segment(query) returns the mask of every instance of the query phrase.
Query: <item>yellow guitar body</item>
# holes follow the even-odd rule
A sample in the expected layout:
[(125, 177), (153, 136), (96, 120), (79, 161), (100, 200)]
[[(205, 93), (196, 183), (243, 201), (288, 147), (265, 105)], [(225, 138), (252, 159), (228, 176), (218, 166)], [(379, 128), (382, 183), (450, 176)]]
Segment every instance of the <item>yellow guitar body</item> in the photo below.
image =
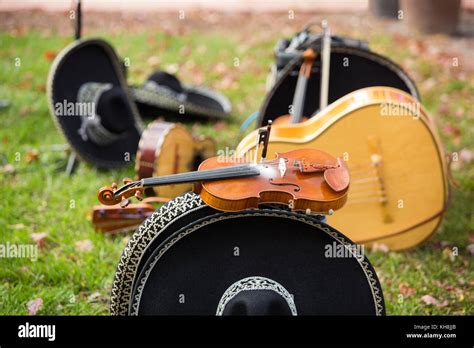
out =
[[(421, 105), (412, 97), (400, 90), (388, 87), (370, 87), (355, 91), (343, 97), (303, 123), (272, 126), (268, 149), (270, 158), (276, 152), (285, 152), (300, 148), (316, 148), (338, 156), (343, 156), (350, 170), (351, 182), (346, 205), (328, 218), (328, 223), (344, 233), (355, 242), (370, 245), (375, 242), (384, 244), (392, 250), (398, 250), (415, 246), (429, 237), (439, 225), (448, 200), (447, 166), (444, 152), (436, 133), (436, 127)], [(237, 155), (254, 159), (256, 130), (242, 140), (237, 149)]]

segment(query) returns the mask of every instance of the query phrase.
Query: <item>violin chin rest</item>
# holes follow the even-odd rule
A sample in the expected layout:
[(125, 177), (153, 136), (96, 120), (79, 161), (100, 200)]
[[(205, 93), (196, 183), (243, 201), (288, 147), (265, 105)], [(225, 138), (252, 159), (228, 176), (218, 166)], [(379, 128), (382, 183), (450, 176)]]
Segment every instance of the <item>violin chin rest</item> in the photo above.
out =
[(344, 160), (339, 157), (337, 159), (339, 164), (338, 168), (325, 170), (324, 174), (324, 178), (327, 184), (336, 192), (340, 192), (348, 188), (350, 179), (349, 172)]

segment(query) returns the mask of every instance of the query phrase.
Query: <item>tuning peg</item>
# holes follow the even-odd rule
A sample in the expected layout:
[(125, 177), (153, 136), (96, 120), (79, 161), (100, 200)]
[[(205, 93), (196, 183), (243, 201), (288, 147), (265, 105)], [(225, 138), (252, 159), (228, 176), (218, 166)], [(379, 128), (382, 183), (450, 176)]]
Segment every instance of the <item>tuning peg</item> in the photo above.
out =
[(115, 183), (112, 183), (111, 188), (112, 186), (113, 191), (115, 191), (116, 190), (118, 186), (117, 183), (113, 182)]
[(128, 184), (132, 182), (132, 179), (128, 178), (124, 178), (123, 180), (123, 184)]
[(123, 199), (120, 204), (121, 208), (125, 208), (130, 204), (130, 200), (128, 199)]
[(137, 200), (142, 201), (144, 197), (141, 191), (136, 191), (134, 195), (137, 199)]

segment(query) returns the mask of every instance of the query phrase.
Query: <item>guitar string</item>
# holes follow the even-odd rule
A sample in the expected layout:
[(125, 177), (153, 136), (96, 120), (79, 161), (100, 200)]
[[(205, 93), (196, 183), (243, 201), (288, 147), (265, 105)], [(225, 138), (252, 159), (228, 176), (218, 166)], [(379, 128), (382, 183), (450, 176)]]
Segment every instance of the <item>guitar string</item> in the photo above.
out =
[[(352, 203), (355, 204), (366, 202), (382, 202), (386, 199), (380, 196), (383, 192), (375, 188), (372, 190), (365, 189), (353, 191), (353, 186), (360, 187), (361, 185), (373, 183), (380, 180), (376, 175), (371, 177), (364, 177), (359, 179), (351, 180), (351, 189), (349, 192), (349, 200), (348, 204)], [(248, 170), (255, 169), (251, 164), (246, 164), (242, 165), (234, 166), (210, 170), (213, 173), (205, 173), (205, 171), (200, 171), (189, 173), (182, 173), (187, 175), (181, 176), (178, 180), (182, 179), (187, 180), (199, 174), (205, 174), (203, 180), (208, 179), (218, 179), (224, 175), (239, 175)], [(258, 163), (261, 165), (278, 166), (278, 162), (273, 161), (271, 162)], [(372, 175), (375, 171), (375, 167), (372, 165), (368, 165), (372, 170)], [(248, 174), (251, 175), (255, 175), (255, 171)], [(161, 177), (157, 179), (164, 179)], [(364, 196), (367, 192), (368, 195)]]

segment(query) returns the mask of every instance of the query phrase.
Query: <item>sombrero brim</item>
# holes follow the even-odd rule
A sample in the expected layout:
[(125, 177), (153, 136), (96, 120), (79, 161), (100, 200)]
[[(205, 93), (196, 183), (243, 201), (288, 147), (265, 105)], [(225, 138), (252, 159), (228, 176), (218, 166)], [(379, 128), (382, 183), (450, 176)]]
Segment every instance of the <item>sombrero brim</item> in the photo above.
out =
[[(172, 201), (166, 208), (160, 209), (136, 232), (123, 255), (114, 282), (112, 296), (112, 314), (127, 315), (215, 315), (223, 295), (233, 283), (252, 277), (270, 279), (285, 287), (293, 296), (299, 315), (381, 315), (385, 313), (381, 287), (374, 270), (366, 258), (344, 257), (328, 258), (325, 252), (328, 245), (338, 245), (345, 249), (355, 245), (342, 234), (323, 223), (317, 218), (276, 209), (263, 209), (238, 213), (222, 213), (205, 206), (196, 195), (189, 193)], [(184, 303), (177, 300), (181, 294), (185, 295)], [(180, 219), (186, 221), (187, 225), (179, 224)]]
[[(105, 41), (99, 39), (78, 40), (62, 50), (53, 63), (49, 73), (48, 82), (48, 97), (51, 115), (55, 123), (66, 138), (74, 150), (82, 159), (98, 167), (105, 168), (122, 167), (132, 164), (138, 145), (143, 126), (137, 109), (130, 96), (121, 64), (113, 48)], [(81, 117), (88, 117), (77, 112), (73, 115), (58, 115), (56, 106), (62, 104), (72, 105), (78, 101), (78, 93), (82, 85), (91, 82), (109, 84), (114, 87), (123, 89), (124, 94), (129, 112), (125, 113), (126, 121), (131, 125), (125, 131), (121, 132), (119, 137), (110, 143), (99, 145), (91, 141), (84, 140), (78, 132), (82, 123)]]
[(186, 97), (184, 100), (180, 99), (179, 94), (170, 89), (151, 86), (149, 85), (131, 87), (134, 100), (136, 102), (142, 116), (149, 117), (156, 117), (156, 115), (162, 115), (171, 119), (185, 120), (200, 119), (223, 119), (229, 117), (231, 110), (231, 104), (228, 98), (222, 94), (202, 86), (183, 85), (183, 89), (186, 93)]

